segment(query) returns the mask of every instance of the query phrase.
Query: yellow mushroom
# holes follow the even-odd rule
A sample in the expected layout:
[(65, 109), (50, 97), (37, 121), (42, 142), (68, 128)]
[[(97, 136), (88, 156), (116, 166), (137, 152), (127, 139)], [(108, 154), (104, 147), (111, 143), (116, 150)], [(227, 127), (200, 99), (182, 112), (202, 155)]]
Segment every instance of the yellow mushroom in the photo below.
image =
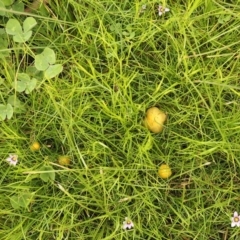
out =
[(167, 117), (165, 113), (156, 107), (152, 107), (147, 110), (146, 115), (144, 120), (144, 124), (151, 132), (156, 133), (160, 133), (163, 129), (163, 125), (166, 120)]
[(164, 178), (162, 179), (166, 179), (169, 178), (172, 174), (171, 167), (170, 169), (169, 165), (165, 164), (162, 164), (159, 168), (158, 173), (159, 177)]
[(63, 166), (65, 165), (66, 166), (70, 165), (70, 157), (66, 156), (59, 156), (58, 159), (58, 163)]
[(30, 146), (30, 149), (33, 151), (38, 151), (40, 148), (41, 147), (39, 142), (35, 141), (37, 142), (33, 142)]

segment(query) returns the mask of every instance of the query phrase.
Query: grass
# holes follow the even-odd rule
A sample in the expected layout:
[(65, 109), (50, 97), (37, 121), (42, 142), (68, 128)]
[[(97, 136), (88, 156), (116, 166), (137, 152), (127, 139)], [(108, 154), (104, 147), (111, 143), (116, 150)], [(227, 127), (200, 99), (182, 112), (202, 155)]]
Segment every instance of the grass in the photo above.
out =
[[(172, 239), (183, 240), (240, 239), (239, 227), (231, 228), (231, 218), (234, 211), (240, 211), (239, 196), (240, 145), (239, 52), (240, 43), (239, 39), (240, 1), (169, 1), (165, 4), (171, 11), (159, 17), (156, 10), (159, 3), (155, 1), (82, 1), (66, 0), (61, 3), (53, 1), (33, 13), (38, 23), (31, 39), (27, 44), (33, 55), (47, 46), (55, 50), (58, 62), (63, 64), (64, 70), (58, 77), (41, 82), (38, 88), (28, 95), (18, 95), (24, 104), (24, 112), (14, 114), (14, 118), (0, 123), (1, 148), (0, 193), (0, 239), (6, 240), (67, 239), (81, 240), (100, 239)], [(32, 64), (28, 49), (11, 41), (11, 46), (16, 54), (16, 58), (2, 60), (0, 73), (6, 83), (11, 84), (18, 68), (23, 69)], [(169, 115), (164, 130), (161, 134), (151, 134), (141, 123), (146, 111), (150, 106), (157, 106)], [(12, 196), (24, 192), (33, 193), (32, 198), (27, 208), (13, 209), (10, 200)], [(39, 169), (45, 164), (52, 166), (55, 172), (55, 181), (45, 183), (39, 177)], [(173, 174), (167, 181), (157, 177), (157, 170), (162, 163), (166, 163), (172, 168)], [(19, 155), (19, 163), (16, 167), (8, 166), (5, 160), (11, 152)], [(71, 157), (71, 166), (59, 166), (57, 159), (61, 154)], [(128, 231), (122, 230), (122, 223), (127, 215), (134, 223), (134, 228)], [(41, 151), (33, 152), (28, 148), (33, 141), (40, 141)], [(1, 102), (6, 101), (8, 93), (4, 85), (0, 85)], [(147, 10), (139, 15), (142, 4), (147, 4)], [(20, 21), (26, 17), (15, 15)]]

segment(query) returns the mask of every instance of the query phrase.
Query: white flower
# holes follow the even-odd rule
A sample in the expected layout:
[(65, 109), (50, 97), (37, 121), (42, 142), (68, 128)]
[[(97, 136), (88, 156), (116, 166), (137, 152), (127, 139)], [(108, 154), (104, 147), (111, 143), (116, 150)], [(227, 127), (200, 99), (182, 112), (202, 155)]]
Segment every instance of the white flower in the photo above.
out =
[(159, 5), (158, 9), (159, 15), (160, 16), (164, 13), (168, 12), (171, 10), (168, 8), (164, 8), (163, 6)]
[(234, 226), (240, 227), (240, 217), (236, 211), (235, 211), (232, 218), (231, 219), (232, 223), (231, 221), (231, 227), (236, 227)]
[(18, 155), (14, 154), (10, 154), (8, 158), (6, 160), (9, 164), (10, 165), (16, 166), (16, 165), (18, 161)]
[(133, 222), (127, 217), (126, 216), (124, 223), (123, 221), (123, 226), (122, 227), (124, 230), (133, 228), (134, 226)]

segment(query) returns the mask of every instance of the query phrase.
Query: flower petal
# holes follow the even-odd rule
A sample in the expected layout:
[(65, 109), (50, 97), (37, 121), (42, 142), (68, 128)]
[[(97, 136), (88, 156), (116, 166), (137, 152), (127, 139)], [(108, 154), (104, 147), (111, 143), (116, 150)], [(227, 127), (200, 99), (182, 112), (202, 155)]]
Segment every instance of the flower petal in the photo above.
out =
[(11, 162), (12, 160), (11, 156), (10, 158), (9, 156), (6, 160), (6, 161)]
[(233, 221), (231, 224), (231, 227), (235, 227), (236, 225), (235, 221), (234, 223)]
[(126, 224), (123, 224), (122, 228), (125, 230), (126, 230), (127, 226)]

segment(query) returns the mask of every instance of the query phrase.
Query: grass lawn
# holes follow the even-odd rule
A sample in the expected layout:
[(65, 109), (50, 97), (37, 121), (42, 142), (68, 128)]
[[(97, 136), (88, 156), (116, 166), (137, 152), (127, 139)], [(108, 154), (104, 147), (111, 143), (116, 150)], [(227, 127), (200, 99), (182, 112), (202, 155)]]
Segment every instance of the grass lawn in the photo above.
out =
[[(20, 107), (14, 106), (13, 116), (0, 122), (0, 240), (122, 240), (127, 239), (148, 240), (236, 240), (240, 239), (240, 228), (230, 226), (234, 211), (240, 211), (240, 39), (240, 0), (202, 0), (170, 1), (110, 0), (52, 0), (32, 11), (19, 14), (15, 12), (10, 16), (0, 16), (0, 27), (4, 30), (9, 19), (17, 19), (22, 25), (26, 17), (34, 17), (37, 23), (32, 30), (31, 38), (24, 43), (15, 42), (12, 35), (7, 35), (7, 44), (1, 51), (11, 50), (8, 56), (2, 56), (0, 60), (0, 105), (7, 105), (10, 95), (18, 98)], [(16, 91), (17, 74), (27, 72), (34, 64), (35, 57), (47, 47), (56, 53), (56, 64), (61, 64), (64, 70), (56, 76), (50, 78), (35, 73), (37, 84), (30, 93)], [(162, 133), (152, 133), (143, 124), (146, 110), (154, 105), (168, 114)], [(161, 164), (169, 164), (173, 174), (165, 180), (158, 176), (158, 170)], [(19, 155), (16, 166), (7, 164), (9, 154)], [(123, 230), (123, 222), (127, 216), (134, 224), (134, 228)], [(159, 4), (171, 9), (160, 16), (158, 12)], [(40, 146), (30, 146), (37, 141)], [(50, 61), (46, 55), (46, 62)]]

